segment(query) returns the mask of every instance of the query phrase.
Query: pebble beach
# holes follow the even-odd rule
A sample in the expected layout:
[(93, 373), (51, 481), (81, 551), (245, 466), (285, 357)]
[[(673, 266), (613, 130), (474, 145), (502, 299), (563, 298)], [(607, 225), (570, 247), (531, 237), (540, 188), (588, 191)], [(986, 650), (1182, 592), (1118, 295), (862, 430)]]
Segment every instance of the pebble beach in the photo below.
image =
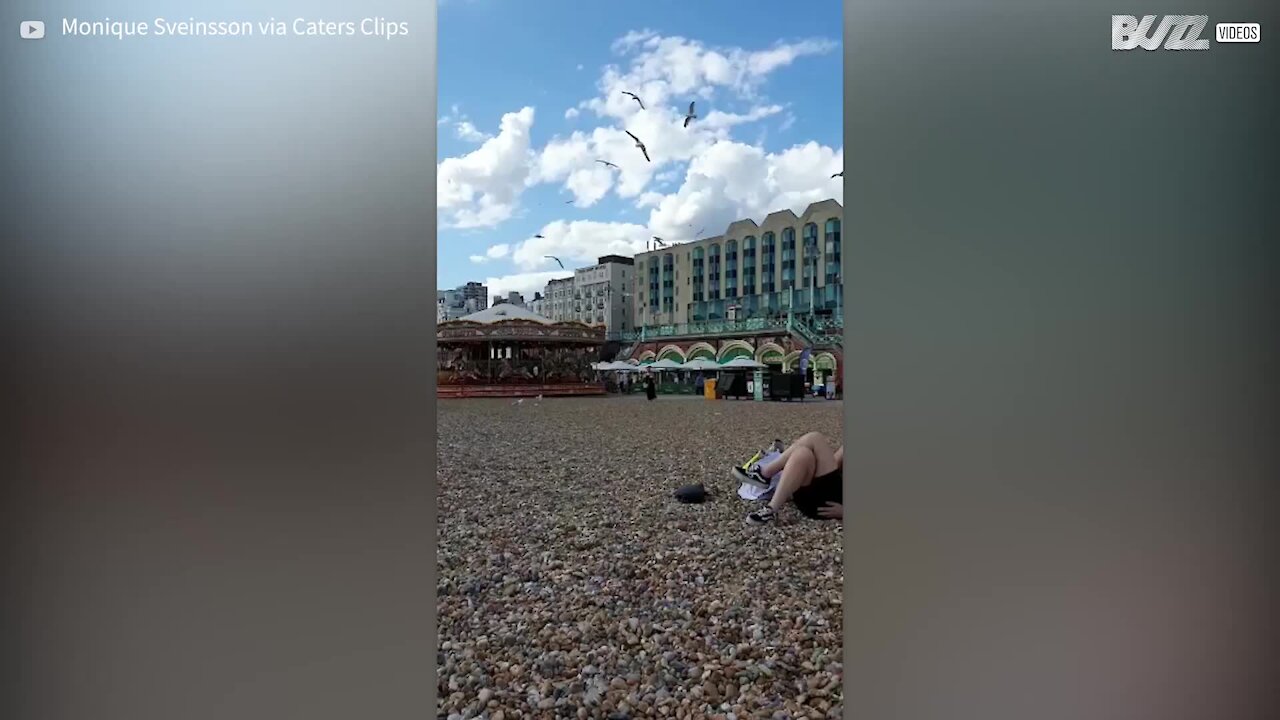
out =
[[(839, 521), (809, 521), (789, 506), (775, 527), (752, 527), (743, 521), (755, 504), (739, 498), (728, 470), (777, 437), (785, 442), (816, 429), (839, 442), (843, 409), (840, 401), (785, 403), (612, 396), (534, 400), (442, 400), (438, 407), (438, 665), (439, 717), (448, 720), (536, 718), (840, 718), (842, 711), (842, 530)], [(711, 494), (703, 505), (680, 504), (671, 496), (675, 488), (700, 481)]]

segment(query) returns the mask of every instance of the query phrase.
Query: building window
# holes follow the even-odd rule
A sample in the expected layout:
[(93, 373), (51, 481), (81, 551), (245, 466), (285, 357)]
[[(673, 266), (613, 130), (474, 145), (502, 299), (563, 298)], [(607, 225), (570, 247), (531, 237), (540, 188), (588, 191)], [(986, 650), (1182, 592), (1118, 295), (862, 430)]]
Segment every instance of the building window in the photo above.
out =
[(662, 312), (667, 313), (674, 313), (674, 287), (675, 283), (674, 270), (674, 256), (671, 252), (663, 254), (662, 273)]
[(692, 267), (692, 297), (695, 302), (703, 300), (705, 279), (704, 275), (705, 265), (704, 249), (700, 247), (693, 250), (691, 263)]
[(731, 239), (726, 242), (725, 249), (724, 292), (725, 297), (732, 298), (737, 296), (738, 284), (738, 245), (736, 240)]
[(794, 228), (785, 228), (782, 232), (782, 252), (781, 265), (782, 269), (781, 290), (786, 291), (794, 287), (796, 278), (795, 274), (796, 258), (795, 237)]
[(761, 246), (761, 293), (766, 294), (776, 292), (775, 278), (776, 268), (776, 240), (774, 232), (767, 232), (762, 235)]
[(813, 223), (807, 223), (803, 229), (802, 245), (803, 251), (802, 264), (802, 271), (803, 287), (807, 289), (813, 287), (815, 283), (817, 270), (819, 263), (820, 250), (818, 240), (817, 225)]
[(708, 258), (708, 286), (707, 295), (709, 300), (716, 300), (720, 298), (720, 246), (714, 243), (709, 247)]
[(649, 265), (649, 288), (650, 308), (652, 312), (658, 312), (659, 306), (659, 259), (655, 256), (650, 258)]
[(830, 218), (825, 223), (824, 234), (826, 266), (825, 271), (825, 284), (834, 285), (840, 282), (841, 272), (841, 221), (836, 218)]
[(748, 236), (743, 240), (742, 261), (742, 284), (741, 295), (745, 297), (756, 294), (756, 240), (754, 236)]

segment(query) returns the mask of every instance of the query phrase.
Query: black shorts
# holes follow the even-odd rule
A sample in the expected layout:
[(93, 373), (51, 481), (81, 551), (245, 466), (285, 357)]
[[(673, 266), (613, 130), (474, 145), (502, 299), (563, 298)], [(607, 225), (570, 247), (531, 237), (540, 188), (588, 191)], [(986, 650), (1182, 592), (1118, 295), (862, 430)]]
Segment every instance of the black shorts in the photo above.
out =
[(792, 496), (793, 501), (802, 514), (813, 519), (821, 519), (817, 511), (827, 503), (842, 504), (842, 470), (838, 469), (832, 472), (814, 478), (810, 484), (799, 489)]

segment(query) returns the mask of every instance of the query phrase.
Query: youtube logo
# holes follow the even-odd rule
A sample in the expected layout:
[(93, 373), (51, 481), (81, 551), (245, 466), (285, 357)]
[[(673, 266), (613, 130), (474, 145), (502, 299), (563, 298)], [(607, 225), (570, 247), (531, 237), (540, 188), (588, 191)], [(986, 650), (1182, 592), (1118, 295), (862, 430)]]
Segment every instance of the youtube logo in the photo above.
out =
[(42, 39), (45, 35), (45, 25), (43, 21), (24, 21), (20, 23), (20, 34), (23, 39)]

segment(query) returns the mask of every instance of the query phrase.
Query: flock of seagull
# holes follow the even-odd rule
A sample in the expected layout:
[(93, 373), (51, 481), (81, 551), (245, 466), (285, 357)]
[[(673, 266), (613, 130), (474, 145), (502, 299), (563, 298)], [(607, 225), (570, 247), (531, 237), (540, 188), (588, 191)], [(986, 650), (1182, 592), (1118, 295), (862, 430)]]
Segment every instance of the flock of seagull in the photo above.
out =
[[(640, 150), (647, 162), (651, 162), (647, 147), (643, 141), (628, 130), (623, 130), (635, 143), (635, 147)], [(688, 128), (691, 122), (697, 119), (696, 108), (696, 100), (690, 103), (683, 122), (683, 127)], [(632, 98), (639, 106), (644, 111), (646, 107), (642, 99), (634, 93), (622, 90), (622, 94)], [(618, 169), (617, 165), (606, 160), (601, 159), (597, 159), (596, 162), (611, 168)]]
[[(635, 147), (640, 150), (647, 162), (652, 162), (647, 147), (644, 142), (630, 131), (624, 129), (625, 133), (635, 142)], [(696, 112), (696, 101), (691, 101), (683, 121), (683, 127), (688, 128), (691, 122), (699, 118)], [(646, 109), (644, 102), (637, 94), (623, 90), (621, 94), (631, 97), (639, 106), (642, 111)], [(658, 247), (667, 247), (667, 242), (660, 237), (652, 236), (652, 243)], [(620, 169), (615, 163), (602, 159), (597, 159), (596, 162), (609, 168)], [(547, 255), (544, 259), (556, 260), (562, 270), (566, 269), (564, 264), (559, 257)], [(831, 175), (832, 179), (843, 176), (843, 170)], [(694, 236), (699, 236), (706, 228), (701, 228)], [(566, 200), (564, 204), (573, 204), (575, 200)], [(534, 238), (545, 239), (543, 235), (535, 235)]]

